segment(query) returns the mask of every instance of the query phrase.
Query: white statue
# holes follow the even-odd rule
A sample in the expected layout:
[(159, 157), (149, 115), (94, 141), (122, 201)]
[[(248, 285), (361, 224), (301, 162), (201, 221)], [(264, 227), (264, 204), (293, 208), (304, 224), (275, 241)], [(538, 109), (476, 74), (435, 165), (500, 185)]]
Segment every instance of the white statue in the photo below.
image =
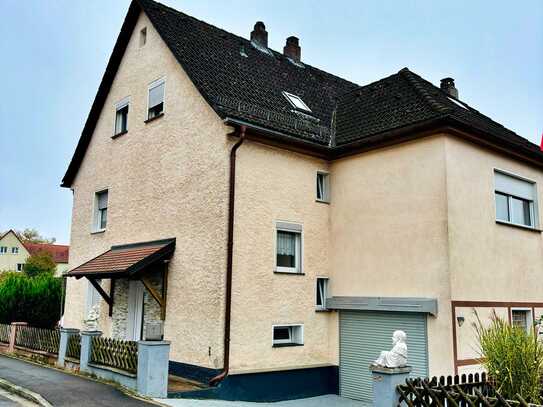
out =
[(382, 351), (379, 357), (373, 364), (374, 365), (382, 367), (396, 368), (397, 367), (403, 367), (407, 365), (407, 355), (406, 332), (398, 330), (393, 333), (392, 340), (393, 348), (389, 351)]
[(98, 331), (98, 322), (100, 315), (100, 313), (99, 304), (94, 304), (96, 305), (92, 306), (88, 314), (86, 319), (83, 321), (85, 325), (87, 331)]

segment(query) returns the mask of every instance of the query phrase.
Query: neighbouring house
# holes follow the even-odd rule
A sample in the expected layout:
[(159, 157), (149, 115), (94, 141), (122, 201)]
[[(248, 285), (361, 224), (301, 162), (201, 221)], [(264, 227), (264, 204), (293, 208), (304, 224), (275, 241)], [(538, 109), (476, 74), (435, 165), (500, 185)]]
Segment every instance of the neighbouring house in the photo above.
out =
[(100, 326), (106, 336), (135, 341), (147, 336), (147, 329), (162, 320), (165, 339), (171, 341), (170, 370), (174, 375), (211, 380), (217, 397), (261, 400), (289, 398), (333, 392), (356, 399), (371, 401), (370, 362), (391, 345), (392, 331), (406, 330), (413, 374), (423, 376), (477, 371), (473, 308), (484, 320), (491, 310), (528, 329), (543, 310), (541, 270), (543, 266), (540, 214), (543, 153), (533, 144), (461, 101), (453, 79), (445, 78), (438, 88), (407, 68), (371, 84), (359, 85), (313, 67), (303, 59), (298, 38), (288, 37), (282, 53), (269, 49), (265, 25), (258, 21), (247, 40), (151, 0), (134, 0), (131, 4), (77, 146), (61, 185), (73, 191), (71, 247), (65, 326), (78, 328), (92, 305), (101, 304)]
[(55, 274), (59, 276), (68, 271), (69, 257), (69, 246), (65, 245), (23, 242), (13, 230), (9, 230), (0, 237), (0, 271), (23, 271), (27, 258), (31, 255), (43, 251), (50, 253), (56, 265), (56, 270)]

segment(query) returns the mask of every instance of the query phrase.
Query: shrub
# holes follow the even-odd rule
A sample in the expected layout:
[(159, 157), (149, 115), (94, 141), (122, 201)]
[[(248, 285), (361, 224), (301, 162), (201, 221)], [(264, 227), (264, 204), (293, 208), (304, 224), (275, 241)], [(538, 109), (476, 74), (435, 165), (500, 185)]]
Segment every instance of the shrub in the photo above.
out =
[(20, 273), (12, 272), (10, 273), (5, 273), (0, 280), (0, 323), (4, 323), (8, 324), (12, 322), (19, 321), (27, 322), (33, 326), (50, 328), (55, 326), (60, 317), (60, 312), (62, 293), (62, 280), (47, 273), (41, 274), (34, 278), (32, 278)]
[(477, 314), (477, 323), (474, 324), (480, 346), (481, 362), (495, 384), (498, 391), (507, 399), (513, 399), (518, 392), (528, 403), (541, 403), (541, 380), (543, 372), (543, 346), (531, 328), (529, 332), (519, 327), (513, 326), (499, 317), (493, 312), (488, 326), (484, 326)]
[(56, 265), (50, 253), (45, 251), (40, 251), (28, 257), (25, 263), (24, 268), (24, 272), (30, 277), (34, 277), (39, 275), (43, 273), (54, 274), (56, 269)]

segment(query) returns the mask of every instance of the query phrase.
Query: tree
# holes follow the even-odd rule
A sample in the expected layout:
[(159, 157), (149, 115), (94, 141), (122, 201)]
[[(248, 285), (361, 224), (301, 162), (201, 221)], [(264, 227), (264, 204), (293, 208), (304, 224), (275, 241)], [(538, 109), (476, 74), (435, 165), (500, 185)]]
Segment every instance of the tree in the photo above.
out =
[(35, 277), (42, 274), (47, 274), (54, 275), (56, 269), (56, 265), (50, 253), (45, 251), (40, 251), (28, 257), (24, 266), (24, 271), (28, 277)]
[(26, 228), (22, 231), (17, 231), (15, 232), (20, 239), (24, 242), (35, 243), (55, 243), (57, 238), (46, 238), (40, 235), (36, 229), (32, 228)]

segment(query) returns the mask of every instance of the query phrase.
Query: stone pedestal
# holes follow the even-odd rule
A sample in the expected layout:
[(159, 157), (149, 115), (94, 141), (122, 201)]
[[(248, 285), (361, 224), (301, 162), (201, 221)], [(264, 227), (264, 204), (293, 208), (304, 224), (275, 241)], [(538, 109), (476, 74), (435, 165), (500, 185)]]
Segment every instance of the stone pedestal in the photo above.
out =
[(169, 361), (170, 341), (138, 341), (138, 348), (137, 388), (137, 393), (149, 397), (166, 398), (167, 394)]
[(57, 366), (61, 367), (65, 367), (65, 360), (68, 347), (68, 343), (71, 336), (75, 335), (79, 335), (79, 329), (69, 328), (60, 328), (60, 338), (59, 349), (58, 353)]
[(398, 401), (399, 395), (396, 390), (396, 387), (401, 384), (404, 384), (412, 369), (410, 366), (398, 368), (392, 368), (373, 366), (373, 365), (369, 367), (372, 374), (373, 392), (373, 407), (396, 407)]
[(92, 341), (92, 337), (98, 337), (102, 335), (102, 331), (81, 331), (81, 343), (80, 366), (80, 371), (85, 372), (89, 372), (88, 365), (91, 359)]

